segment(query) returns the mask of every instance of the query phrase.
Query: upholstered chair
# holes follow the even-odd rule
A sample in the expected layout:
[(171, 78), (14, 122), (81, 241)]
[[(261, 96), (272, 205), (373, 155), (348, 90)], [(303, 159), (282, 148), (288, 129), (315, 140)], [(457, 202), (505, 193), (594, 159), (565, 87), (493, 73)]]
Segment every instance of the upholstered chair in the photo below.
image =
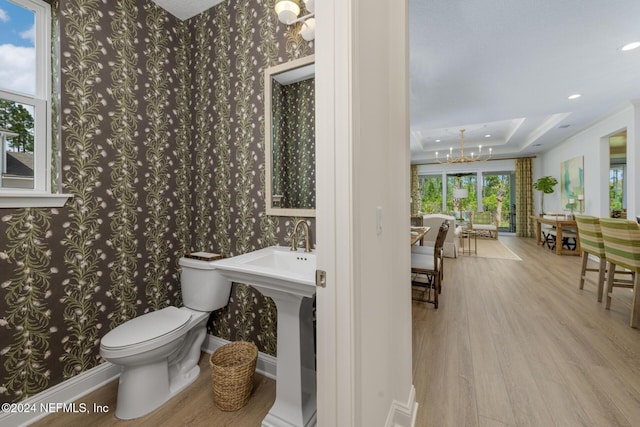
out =
[(640, 285), (639, 281), (640, 277), (640, 261), (640, 225), (635, 222), (624, 219), (620, 219), (600, 218), (601, 231), (603, 236), (605, 253), (609, 272), (613, 272), (617, 266), (627, 269), (631, 272), (632, 279), (628, 281), (614, 281), (614, 274), (607, 274), (607, 289), (606, 308), (609, 310), (614, 287), (619, 287), (632, 288), (633, 292), (631, 308), (630, 325), (635, 328), (640, 327)]
[(439, 228), (435, 243), (433, 247), (423, 246), (412, 246), (411, 260), (412, 286), (420, 287), (424, 289), (424, 297), (418, 301), (433, 303), (435, 308), (438, 308), (438, 298), (442, 289), (444, 260), (443, 249), (445, 238), (449, 229), (449, 222), (444, 220)]
[(433, 247), (441, 224), (446, 220), (449, 222), (449, 227), (448, 232), (445, 238), (443, 249), (445, 257), (452, 258), (456, 258), (457, 256), (459, 245), (459, 238), (462, 228), (462, 227), (458, 225), (455, 217), (453, 216), (441, 214), (427, 214), (423, 216), (422, 223), (423, 226), (427, 226), (431, 228), (425, 236), (423, 240), (425, 247)]
[(489, 237), (493, 239), (498, 239), (498, 222), (493, 213), (484, 211), (486, 212), (473, 212), (471, 217), (471, 221), (470, 228), (478, 233)]
[[(575, 215), (578, 231), (578, 236), (582, 253), (582, 264), (579, 285), (579, 289), (583, 289), (585, 280), (589, 280), (586, 274), (588, 272), (598, 272), (597, 289), (597, 298), (598, 302), (602, 301), (606, 270), (606, 259), (605, 255), (604, 242), (600, 227), (599, 219), (595, 216), (579, 215)], [(589, 254), (598, 258), (598, 268), (588, 268)]]

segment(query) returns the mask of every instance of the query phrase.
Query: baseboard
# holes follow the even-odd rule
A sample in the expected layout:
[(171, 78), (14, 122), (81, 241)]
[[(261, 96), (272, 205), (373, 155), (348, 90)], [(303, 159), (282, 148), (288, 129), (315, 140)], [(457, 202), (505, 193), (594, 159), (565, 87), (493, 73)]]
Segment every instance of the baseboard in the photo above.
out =
[(70, 407), (65, 408), (61, 406), (76, 401), (87, 394), (101, 387), (117, 378), (120, 374), (120, 368), (108, 362), (105, 362), (76, 376), (58, 384), (16, 404), (14, 409), (21, 410), (16, 412), (7, 412), (3, 410), (0, 414), (0, 427), (26, 426), (54, 412), (60, 412), (71, 409)]
[[(260, 374), (274, 380), (276, 379), (277, 365), (277, 359), (274, 357), (261, 352), (259, 352), (256, 367), (256, 371)], [(202, 350), (208, 353), (212, 353), (223, 345), (230, 343), (230, 341), (208, 334), (202, 346)]]
[(385, 426), (388, 427), (415, 427), (418, 408), (418, 404), (416, 401), (415, 389), (412, 384), (407, 403), (404, 403), (394, 400), (391, 405)]
[[(35, 395), (16, 404), (16, 409), (23, 409), (18, 412), (8, 412), (3, 410), (0, 414), (0, 427), (24, 427), (56, 411), (61, 412), (66, 409), (61, 406), (77, 401), (86, 395), (114, 380), (120, 375), (120, 368), (108, 362), (105, 362), (97, 366), (47, 389)], [(276, 358), (259, 352), (256, 369), (258, 373), (275, 380), (276, 376)], [(208, 353), (212, 353), (221, 346), (230, 342), (226, 340), (207, 334), (202, 346), (201, 350)], [(67, 406), (66, 411), (71, 408)]]

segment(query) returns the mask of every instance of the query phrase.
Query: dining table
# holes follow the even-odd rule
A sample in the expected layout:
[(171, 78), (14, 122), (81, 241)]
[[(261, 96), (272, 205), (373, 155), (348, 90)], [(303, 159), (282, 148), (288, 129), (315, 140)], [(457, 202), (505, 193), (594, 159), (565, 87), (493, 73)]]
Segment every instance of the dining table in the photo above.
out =
[(424, 237), (428, 232), (431, 228), (432, 227), (426, 226), (412, 226), (411, 229), (411, 246), (413, 246), (420, 241), (420, 245), (423, 245), (423, 241)]

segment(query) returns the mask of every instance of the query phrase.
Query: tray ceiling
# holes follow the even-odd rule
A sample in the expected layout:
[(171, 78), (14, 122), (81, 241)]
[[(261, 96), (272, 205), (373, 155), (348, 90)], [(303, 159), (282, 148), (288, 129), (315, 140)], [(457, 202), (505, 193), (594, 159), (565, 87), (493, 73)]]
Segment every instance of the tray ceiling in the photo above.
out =
[[(545, 150), (640, 99), (640, 49), (624, 52), (619, 49), (627, 43), (640, 39), (640, 2), (633, 0), (606, 2), (599, 0), (534, 0), (506, 2), (471, 2), (467, 0), (429, 1), (410, 0), (410, 56), (411, 156), (414, 163), (432, 161), (436, 151), (443, 152), (460, 146), (459, 129), (465, 129), (465, 147), (493, 147), (494, 157), (530, 156)], [(580, 92), (581, 98), (570, 100), (567, 96)]]

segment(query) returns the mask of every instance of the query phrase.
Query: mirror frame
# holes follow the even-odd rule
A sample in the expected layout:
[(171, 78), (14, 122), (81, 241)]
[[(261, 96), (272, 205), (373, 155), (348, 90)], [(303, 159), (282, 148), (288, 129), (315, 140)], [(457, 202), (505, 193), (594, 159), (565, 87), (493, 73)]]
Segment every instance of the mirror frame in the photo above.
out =
[(315, 63), (315, 55), (310, 55), (305, 57), (265, 69), (264, 77), (265, 107), (265, 194), (266, 214), (274, 216), (316, 217), (316, 212), (315, 208), (308, 209), (298, 208), (279, 208), (273, 207), (272, 186), (272, 169), (273, 163), (272, 136), (273, 132), (272, 115), (272, 80), (273, 76), (295, 69), (310, 65)]

